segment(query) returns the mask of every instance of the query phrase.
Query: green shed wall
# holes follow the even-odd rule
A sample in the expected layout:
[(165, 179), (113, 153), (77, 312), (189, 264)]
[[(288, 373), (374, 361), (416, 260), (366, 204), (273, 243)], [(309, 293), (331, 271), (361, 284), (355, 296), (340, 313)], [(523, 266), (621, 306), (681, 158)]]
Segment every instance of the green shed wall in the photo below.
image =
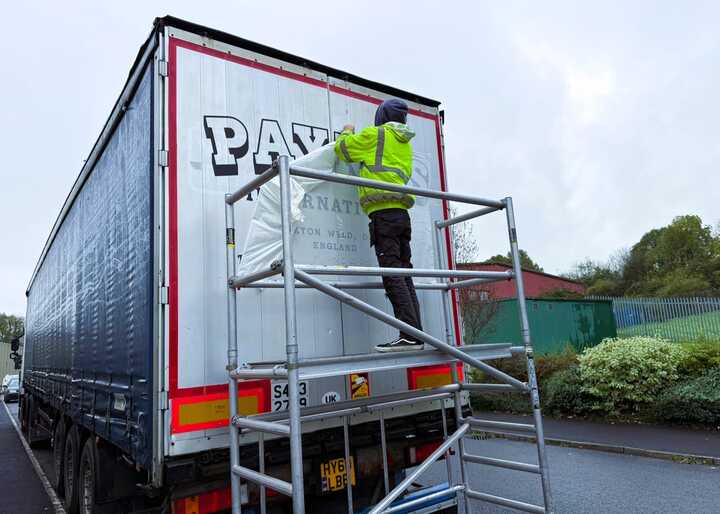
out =
[[(611, 302), (591, 300), (562, 300), (528, 299), (527, 304), (532, 343), (536, 353), (540, 354), (560, 352), (569, 344), (579, 351), (597, 344), (605, 338), (617, 336), (616, 326)], [(511, 342), (521, 345), (518, 307), (516, 299), (497, 301), (495, 313), (485, 327), (478, 331), (466, 326), (467, 343), (488, 343)]]

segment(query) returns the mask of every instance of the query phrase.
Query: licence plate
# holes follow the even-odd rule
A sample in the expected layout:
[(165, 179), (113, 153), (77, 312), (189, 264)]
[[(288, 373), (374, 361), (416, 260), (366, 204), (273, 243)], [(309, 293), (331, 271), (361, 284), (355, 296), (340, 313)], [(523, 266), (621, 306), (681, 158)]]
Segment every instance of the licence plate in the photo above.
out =
[[(289, 403), (288, 384), (287, 380), (272, 380), (271, 408), (273, 412), (284, 411), (288, 410)], [(306, 407), (309, 405), (308, 394), (309, 389), (307, 381), (300, 381), (298, 385), (299, 393), (299, 401), (300, 407)]]
[[(341, 490), (345, 488), (347, 481), (345, 462), (345, 458), (337, 458), (321, 463), (320, 468), (321, 482), (322, 492), (329, 492)], [(354, 466), (354, 459), (350, 456), (350, 475), (352, 486), (356, 485)]]

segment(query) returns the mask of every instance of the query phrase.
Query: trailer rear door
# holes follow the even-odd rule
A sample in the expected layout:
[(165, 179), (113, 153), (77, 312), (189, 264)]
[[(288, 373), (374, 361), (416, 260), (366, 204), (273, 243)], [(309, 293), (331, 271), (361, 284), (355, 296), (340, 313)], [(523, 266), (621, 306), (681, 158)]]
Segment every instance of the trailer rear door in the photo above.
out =
[[(376, 107), (387, 95), (313, 70), (169, 26), (166, 31), (168, 65), (166, 127), (169, 162), (166, 186), (167, 250), (166, 281), (169, 285), (166, 334), (166, 380), (169, 402), (166, 454), (181, 454), (227, 445), (227, 336), (224, 207), (223, 197), (266, 169), (280, 153), (296, 158), (332, 141), (345, 123), (352, 122), (359, 128), (372, 124)], [(377, 266), (368, 238), (367, 218), (360, 209), (354, 187), (328, 183), (305, 197), (302, 206), (304, 219), (295, 227), (295, 263)], [(394, 330), (314, 290), (298, 290), (298, 332), (301, 358), (371, 352), (374, 345), (394, 338)], [(238, 296), (238, 334), (240, 361), (285, 360), (282, 290), (246, 288)], [(413, 185), (445, 190), (440, 119), (436, 107), (410, 102), (409, 123), (415, 131)], [(414, 371), (398, 370), (368, 374), (368, 388), (352, 388), (351, 377), (325, 378), (304, 384), (306, 405), (345, 400), (357, 394), (380, 394), (404, 390), (416, 383)], [(413, 259), (415, 267), (432, 268), (439, 266), (433, 243), (432, 221), (448, 216), (443, 203), (420, 197), (411, 211), (413, 226)], [(247, 414), (285, 408), (283, 382), (255, 381), (241, 385), (240, 408)], [(418, 291), (425, 331), (444, 340), (445, 336), (441, 299), (438, 291)], [(241, 258), (249, 219), (254, 215), (256, 192), (235, 205), (237, 251)], [(355, 295), (388, 312), (392, 312), (383, 290), (353, 291)]]

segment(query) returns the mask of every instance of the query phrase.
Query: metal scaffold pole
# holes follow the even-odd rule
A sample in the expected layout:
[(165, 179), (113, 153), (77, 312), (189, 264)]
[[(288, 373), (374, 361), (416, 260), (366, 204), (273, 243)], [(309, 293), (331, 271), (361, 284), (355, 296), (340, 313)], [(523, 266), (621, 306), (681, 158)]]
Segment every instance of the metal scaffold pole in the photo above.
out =
[[(446, 327), (446, 341), (449, 345), (454, 344), (454, 331), (451, 324), (450, 303), (450, 296), (453, 294), (452, 289), (442, 293), (442, 300), (444, 319)], [(449, 267), (449, 263), (442, 258), (441, 245), (441, 238), (442, 232), (448, 225), (443, 225), (436, 222), (434, 233), (434, 245), (438, 263), (438, 268)], [(458, 449), (457, 454), (457, 460), (460, 472), (461, 484), (467, 484), (467, 471), (466, 464), (463, 458), (465, 451), (464, 442), (461, 437), (457, 442)], [(457, 427), (462, 422), (461, 393), (459, 389), (454, 393), (453, 400), (453, 411)], [(472, 510), (466, 494), (465, 489), (459, 492), (459, 495), (465, 514), (471, 514)], [(453, 384), (459, 384), (459, 378), (456, 365), (451, 366), (451, 379)], [(452, 483), (452, 474), (449, 470), (449, 483)], [(443, 418), (445, 415), (444, 406), (443, 408)], [(452, 460), (447, 456), (448, 463)]]
[[(227, 315), (228, 345), (227, 349), (228, 361), (227, 369), (229, 373), (238, 367), (237, 349), (236, 288), (227, 287)], [(230, 432), (229, 437), (230, 445), (232, 514), (241, 514), (241, 490), (240, 477), (231, 471), (239, 462), (239, 438), (237, 429), (230, 422), (229, 427)], [(227, 201), (231, 195), (227, 194), (225, 206), (226, 234), (226, 257), (227, 277), (235, 276), (235, 264), (236, 260), (235, 237), (234, 208), (233, 204)], [(237, 415), (237, 380), (230, 374), (228, 383), (229, 391), (229, 405), (231, 416)]]
[(538, 457), (545, 508), (546, 513), (554, 513), (554, 506), (550, 487), (542, 418), (537, 380), (527, 310), (523, 279), (512, 198), (508, 197), (504, 199), (506, 213), (512, 262), (514, 271), (521, 327), (521, 335), (525, 350), (527, 364), (528, 382), (535, 427)]
[(304, 514), (305, 509), (304, 500), (304, 484), (299, 395), (299, 379), (297, 333), (296, 326), (295, 272), (292, 249), (291, 206), (291, 188), (288, 156), (280, 156), (278, 160), (280, 191), (280, 198), (282, 233), (283, 261), (284, 294), (285, 304), (285, 330), (287, 359), (290, 438), (290, 446), (293, 514)]

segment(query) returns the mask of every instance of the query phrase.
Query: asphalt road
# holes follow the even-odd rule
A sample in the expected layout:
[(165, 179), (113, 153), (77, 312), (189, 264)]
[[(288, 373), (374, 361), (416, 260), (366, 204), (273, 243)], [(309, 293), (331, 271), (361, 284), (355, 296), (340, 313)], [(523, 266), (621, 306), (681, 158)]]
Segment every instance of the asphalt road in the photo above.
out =
[[(720, 510), (720, 468), (679, 463), (663, 460), (552, 446), (547, 448), (553, 493), (556, 504), (556, 512), (564, 514), (601, 514), (668, 513), (717, 514)], [(471, 489), (542, 505), (542, 499), (539, 476), (516, 471), (468, 463)], [(537, 463), (536, 447), (532, 444), (499, 439), (484, 440), (466, 440), (466, 452), (517, 461)], [(419, 480), (423, 484), (447, 479), (445, 463), (437, 463), (428, 471), (427, 478)], [(515, 511), (479, 502), (472, 502), (472, 513), (514, 513)]]
[[(719, 513), (720, 468), (676, 463), (670, 461), (594, 451), (559, 447), (548, 447), (552, 483), (557, 513), (562, 514), (632, 514), (636, 513), (699, 514)], [(43, 488), (19, 443), (15, 431), (5, 415), (5, 422), (0, 418), (0, 476), (3, 480), (0, 492), (0, 514), (18, 514), (48, 512), (49, 501)], [(469, 463), (470, 485), (475, 490), (535, 503), (541, 503), (539, 476)], [(527, 443), (494, 439), (482, 441), (468, 439), (465, 444), (468, 452), (486, 456), (528, 462), (536, 462), (535, 446)], [(419, 482), (432, 483), (446, 480), (446, 466), (442, 462), (434, 465)], [(516, 512), (511, 510), (477, 502), (472, 502), (473, 513), (494, 514)], [(40, 448), (33, 452), (47, 474), (51, 473), (51, 450)], [(17, 404), (9, 404), (11, 412), (16, 414)]]

